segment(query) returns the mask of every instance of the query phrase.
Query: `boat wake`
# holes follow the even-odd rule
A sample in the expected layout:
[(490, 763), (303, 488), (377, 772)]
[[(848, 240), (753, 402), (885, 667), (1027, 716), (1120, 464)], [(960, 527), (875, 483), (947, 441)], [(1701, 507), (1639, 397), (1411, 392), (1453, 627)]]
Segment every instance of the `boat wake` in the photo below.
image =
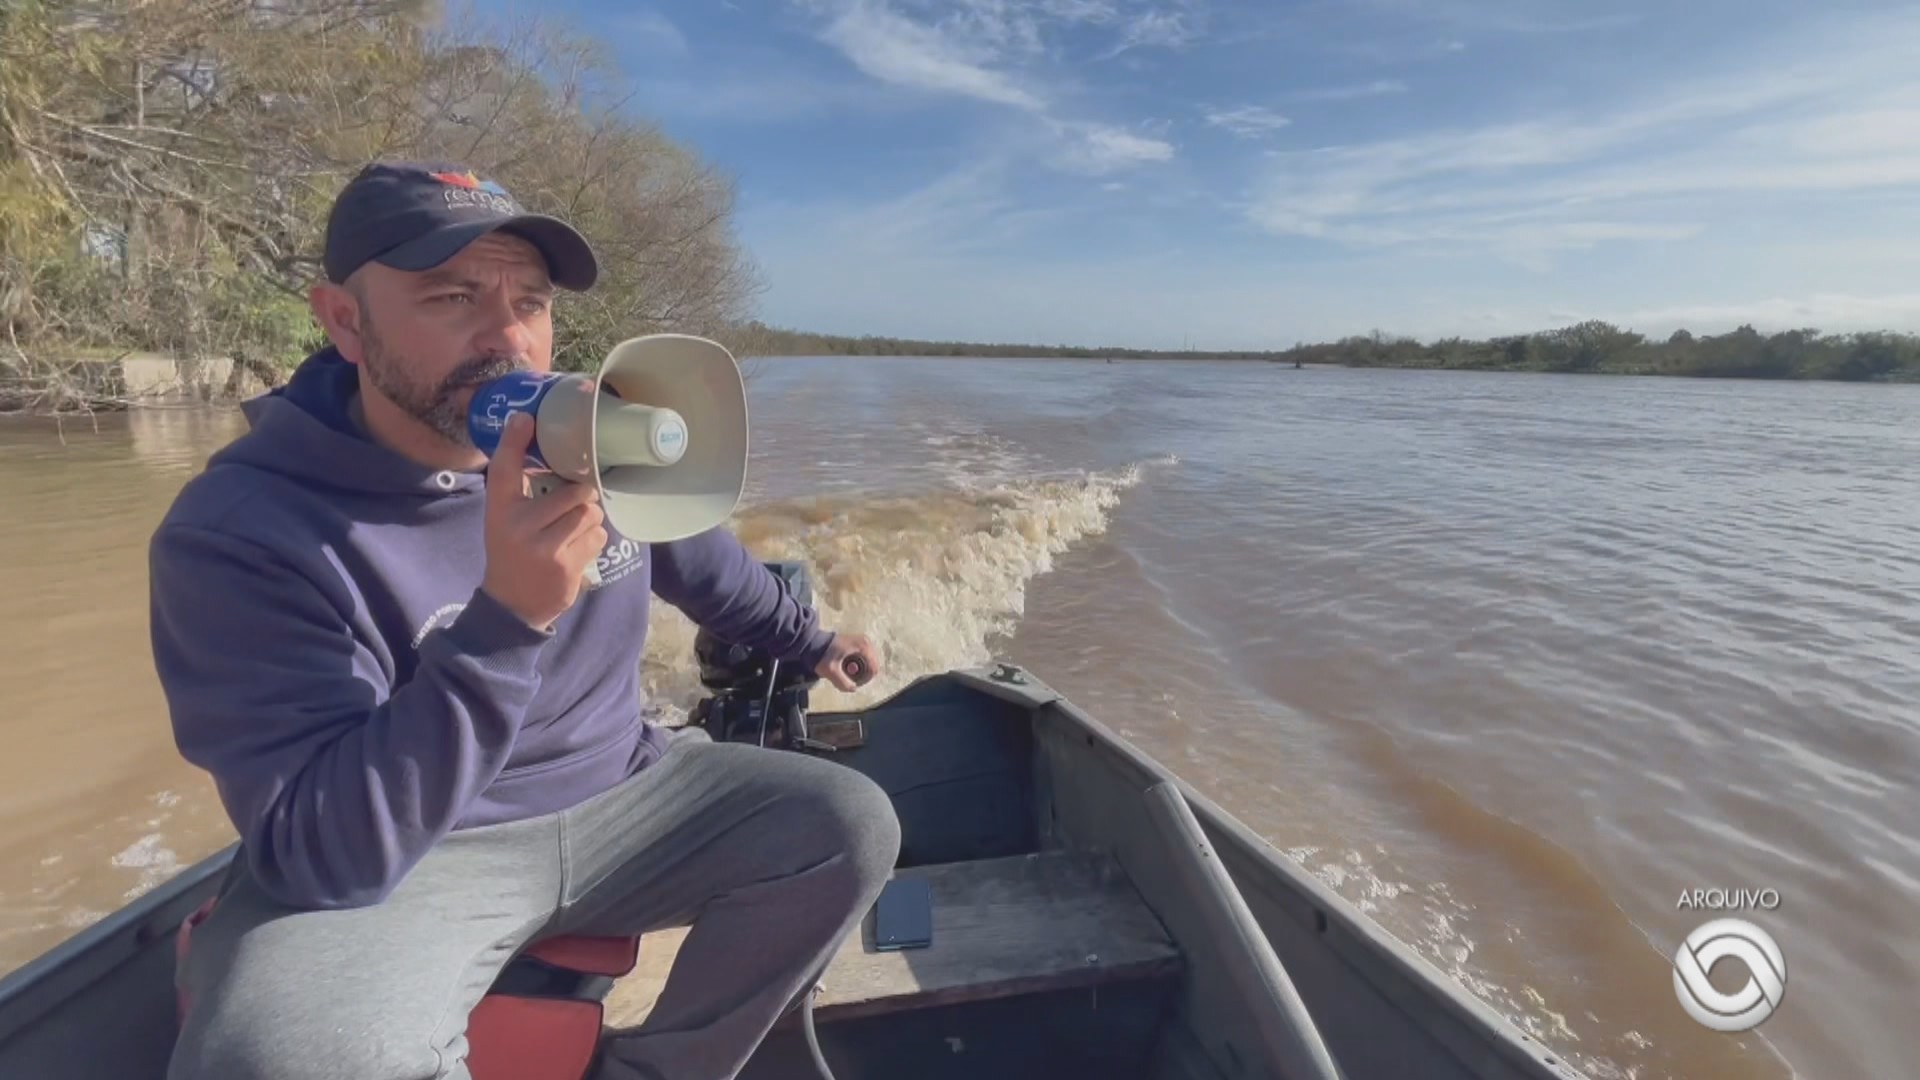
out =
[[(752, 553), (762, 560), (794, 560), (806, 564), (825, 627), (869, 635), (882, 654), (882, 675), (852, 695), (841, 695), (822, 682), (815, 692), (815, 707), (856, 708), (881, 700), (920, 676), (988, 662), (993, 642), (1011, 632), (1024, 613), (1029, 582), (1052, 569), (1056, 557), (1106, 530), (1111, 509), (1153, 463), (1110, 471), (981, 481), (950, 476), (949, 487), (926, 494), (879, 498), (839, 495), (764, 504), (744, 509), (730, 526)], [(694, 625), (675, 609), (656, 604), (641, 676), (650, 704), (665, 720), (683, 716), (703, 694), (693, 656)]]

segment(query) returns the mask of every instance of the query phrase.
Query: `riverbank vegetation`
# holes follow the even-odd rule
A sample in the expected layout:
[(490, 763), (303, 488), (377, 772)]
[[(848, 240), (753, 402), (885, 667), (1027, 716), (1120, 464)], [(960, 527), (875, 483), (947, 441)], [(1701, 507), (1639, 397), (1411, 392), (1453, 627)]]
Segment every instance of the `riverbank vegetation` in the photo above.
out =
[(1660, 341), (1597, 320), (1546, 332), (1481, 340), (1450, 338), (1429, 343), (1380, 334), (1294, 348), (1280, 354), (1281, 360), (1344, 366), (1745, 378), (1868, 381), (1920, 381), (1920, 335), (1886, 332), (1825, 334), (1810, 328), (1763, 334), (1748, 324), (1719, 335), (1695, 335), (1683, 329)]
[(89, 376), (87, 354), (128, 352), (227, 357), (271, 382), (320, 341), (303, 296), (316, 276), (327, 207), (342, 183), (365, 161), (379, 157), (461, 161), (508, 188), (528, 209), (565, 215), (590, 236), (603, 261), (602, 281), (592, 294), (557, 307), (557, 352), (563, 366), (585, 368), (618, 339), (658, 328), (721, 335), (743, 322), (756, 287), (750, 264), (730, 233), (731, 184), (697, 156), (636, 116), (596, 41), (537, 21), (494, 30), (444, 14), (433, 0), (147, 0), (140, 3), (9, 0), (0, 6), (0, 385), (0, 409), (44, 411), (112, 405)]
[(1747, 325), (1725, 334), (1696, 336), (1684, 329), (1658, 342), (1604, 322), (1591, 321), (1545, 332), (1480, 340), (1455, 337), (1431, 342), (1380, 333), (1268, 351), (1206, 351), (1016, 345), (824, 335), (749, 324), (742, 337), (762, 354), (792, 356), (1058, 357), (1173, 360), (1246, 359), (1280, 363), (1364, 367), (1799, 379), (1920, 381), (1920, 336), (1896, 333), (1822, 334), (1811, 328), (1764, 334)]
[(1157, 350), (1140, 348), (986, 343), (958, 341), (933, 341), (880, 336), (844, 336), (777, 328), (755, 321), (743, 325), (735, 334), (741, 348), (754, 355), (798, 357), (807, 356), (1067, 358), (1118, 359), (1205, 359), (1278, 360), (1284, 356), (1282, 352), (1249, 350), (1237, 351)]

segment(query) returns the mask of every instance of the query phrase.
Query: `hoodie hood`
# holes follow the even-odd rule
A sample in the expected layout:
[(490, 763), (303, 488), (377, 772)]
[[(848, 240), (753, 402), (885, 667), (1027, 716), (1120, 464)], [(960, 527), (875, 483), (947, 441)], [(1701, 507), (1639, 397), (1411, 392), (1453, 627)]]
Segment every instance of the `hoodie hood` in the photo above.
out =
[(484, 489), (484, 472), (435, 469), (414, 461), (373, 441), (354, 421), (351, 408), (359, 392), (359, 371), (331, 345), (305, 358), (285, 384), (244, 402), (241, 407), (251, 430), (210, 458), (209, 468), (231, 464), (248, 466), (331, 488), (367, 494), (438, 496)]

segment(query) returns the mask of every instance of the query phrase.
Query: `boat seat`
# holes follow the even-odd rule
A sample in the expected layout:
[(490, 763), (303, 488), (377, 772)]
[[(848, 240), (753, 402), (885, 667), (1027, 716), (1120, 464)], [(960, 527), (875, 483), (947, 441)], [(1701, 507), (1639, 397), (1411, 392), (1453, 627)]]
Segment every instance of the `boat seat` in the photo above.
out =
[(549, 937), (530, 945), (504, 967), (491, 990), (472, 1011), (466, 1032), (469, 1043), (468, 1068), (473, 1080), (582, 1080), (591, 1069), (605, 1017), (602, 997), (614, 979), (634, 970), (640, 945), (638, 936), (601, 937), (582, 934)]
[[(1179, 951), (1116, 860), (1104, 853), (1070, 850), (902, 869), (895, 876), (927, 879), (932, 897), (932, 944), (926, 948), (881, 952), (873, 947), (871, 913), (843, 944), (821, 979), (823, 989), (813, 1005), (816, 1023), (932, 1007), (1172, 975), (1182, 969)], [(680, 927), (650, 934), (638, 967), (615, 984), (604, 1005), (609, 1032), (637, 1028), (654, 1005), (687, 931)], [(796, 1022), (796, 1010), (782, 1019), (782, 1026)]]
[(539, 940), (525, 948), (520, 955), (538, 960), (546, 964), (590, 975), (621, 976), (631, 971), (636, 963), (640, 939), (638, 935), (624, 936), (558, 935)]
[[(469, 1043), (468, 1067), (473, 1080), (581, 1080), (589, 1073), (603, 1028), (603, 996), (614, 979), (635, 969), (640, 943), (639, 936), (558, 935), (535, 942), (509, 961), (470, 1015), (466, 1033)], [(175, 970), (186, 962), (194, 931), (211, 915), (218, 898), (213, 896), (183, 920), (174, 935)], [(176, 1023), (184, 1025), (193, 1002), (184, 988), (176, 986)]]

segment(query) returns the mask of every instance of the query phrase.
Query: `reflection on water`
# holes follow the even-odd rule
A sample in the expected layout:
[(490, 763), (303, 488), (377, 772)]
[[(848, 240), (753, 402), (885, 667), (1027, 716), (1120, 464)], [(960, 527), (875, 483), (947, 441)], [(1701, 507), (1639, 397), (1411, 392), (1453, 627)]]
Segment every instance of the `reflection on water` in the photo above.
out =
[[(1920, 964), (1911, 897), (1920, 891), (1920, 822), (1911, 779), (1920, 769), (1920, 487), (1912, 478), (1920, 441), (1912, 388), (1285, 369), (1261, 364), (814, 360), (754, 365), (754, 462), (737, 531), (759, 555), (808, 559), (830, 623), (873, 632), (888, 652), (882, 695), (916, 675), (1000, 655), (1024, 664), (1193, 782), (1430, 961), (1596, 1078), (1784, 1076), (1775, 1049), (1808, 1076), (1901, 1076), (1920, 1047), (1904, 1018)], [(15, 965), (228, 839), (208, 784), (175, 755), (148, 659), (144, 544), (178, 486), (243, 423), (230, 409), (104, 417), (100, 426), (0, 425), (0, 560), (14, 617), (0, 628), (10, 676), (1, 687), (0, 965)], [(1755, 917), (1778, 936), (1792, 972), (1785, 1007), (1756, 1036), (1724, 1037), (1693, 1025), (1673, 998), (1667, 954), (1703, 917), (1674, 907), (1684, 889), (1776, 888), (1782, 908)], [(684, 619), (660, 613), (645, 676), (659, 705), (683, 709), (697, 694)]]

